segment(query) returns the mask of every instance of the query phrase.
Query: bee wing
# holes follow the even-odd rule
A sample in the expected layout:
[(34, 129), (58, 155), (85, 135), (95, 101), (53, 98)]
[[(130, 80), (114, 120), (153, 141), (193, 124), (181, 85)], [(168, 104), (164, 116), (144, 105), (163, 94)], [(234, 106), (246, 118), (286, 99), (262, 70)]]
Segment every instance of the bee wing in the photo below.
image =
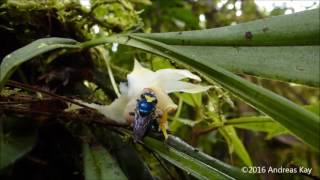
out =
[(133, 127), (134, 141), (136, 142), (142, 139), (149, 128), (151, 124), (152, 120), (154, 116), (155, 115), (149, 114), (151, 115), (145, 116), (143, 117), (138, 114), (140, 113), (136, 113), (135, 118), (133, 125)]

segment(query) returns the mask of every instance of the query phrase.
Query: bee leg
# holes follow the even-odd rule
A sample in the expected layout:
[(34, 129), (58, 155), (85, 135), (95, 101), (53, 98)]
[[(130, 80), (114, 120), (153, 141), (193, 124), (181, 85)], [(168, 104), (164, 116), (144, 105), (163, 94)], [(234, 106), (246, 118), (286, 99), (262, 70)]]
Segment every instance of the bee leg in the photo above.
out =
[(168, 137), (167, 132), (167, 127), (168, 129), (167, 124), (168, 113), (167, 111), (163, 112), (162, 110), (156, 109), (155, 116), (156, 121), (154, 121), (154, 124), (158, 127), (159, 131), (161, 130), (165, 138), (166, 141)]
[(163, 134), (165, 138), (166, 141), (168, 137), (167, 132), (167, 124), (168, 114), (166, 110), (165, 113), (164, 111), (160, 119), (159, 126), (162, 131)]

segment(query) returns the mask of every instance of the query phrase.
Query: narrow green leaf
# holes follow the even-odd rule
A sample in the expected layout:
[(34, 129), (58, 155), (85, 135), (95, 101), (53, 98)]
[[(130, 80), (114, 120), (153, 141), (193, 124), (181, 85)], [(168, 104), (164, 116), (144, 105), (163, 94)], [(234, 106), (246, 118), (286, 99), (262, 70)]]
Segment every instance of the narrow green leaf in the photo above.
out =
[(320, 86), (320, 46), (263, 46), (265, 47), (254, 46), (244, 47), (246, 46), (232, 47), (202, 46), (175, 46), (173, 47), (180, 53), (193, 58), (197, 58), (199, 62), (209, 67), (215, 66), (219, 66), (236, 73), (252, 75), (267, 78), (313, 86)]
[(103, 146), (100, 146), (102, 145), (91, 147), (88, 143), (84, 143), (83, 145), (84, 171), (84, 175), (86, 180), (100, 180), (111, 179), (120, 180), (127, 179), (126, 177), (121, 170), (116, 162), (109, 153), (109, 152), (105, 150)]
[[(289, 134), (290, 132), (285, 128), (271, 118), (267, 116), (250, 116), (246, 117), (243, 117), (231, 119), (225, 122), (223, 126), (228, 126), (230, 125), (237, 128), (245, 129), (255, 131), (264, 132), (268, 133), (267, 139), (268, 138), (269, 139), (275, 136), (282, 134)], [(309, 105), (305, 106), (302, 107), (320, 116), (320, 110), (319, 103)]]
[(278, 126), (273, 129), (271, 130), (273, 131), (268, 132), (266, 139), (272, 139), (272, 138), (280, 135), (284, 135), (290, 133), (288, 130), (281, 126)]
[(12, 164), (17, 160), (24, 156), (26, 154), (31, 151), (35, 143), (35, 136), (15, 137), (7, 137), (3, 134), (0, 134), (0, 142), (0, 169), (4, 168), (11, 164)]
[(275, 121), (272, 120), (272, 118), (265, 116), (252, 116), (250, 117), (245, 117), (237, 118), (229, 120), (224, 124), (227, 125), (231, 125), (236, 128), (238, 128), (255, 131), (260, 132), (264, 132), (268, 133), (267, 135), (267, 139), (270, 139), (276, 136), (285, 134), (289, 134), (290, 132), (285, 128)]
[[(88, 144), (90, 143), (84, 142), (83, 145), (83, 154), (84, 176), (86, 180), (103, 180), (108, 179), (123, 180), (127, 179), (127, 178), (122, 171), (117, 163), (110, 154), (102, 145), (97, 142), (93, 143), (93, 145)], [(95, 137), (93, 136), (89, 130), (84, 130), (86, 135), (89, 140), (95, 141)]]
[[(177, 137), (169, 135), (167, 141), (163, 142), (162, 135), (160, 139), (159, 134), (150, 132), (148, 136), (143, 139), (143, 145), (160, 155), (160, 156), (183, 170), (200, 179), (236, 179), (244, 180), (255, 179), (255, 176), (252, 174), (248, 174), (242, 173), (240, 169), (225, 163), (198, 150), (189, 145)], [(122, 134), (123, 138), (128, 138), (130, 135), (132, 138), (132, 132), (126, 129), (121, 129)], [(120, 151), (126, 148), (115, 146), (117, 147), (112, 146)], [(121, 156), (128, 156), (125, 154), (121, 154)], [(109, 142), (109, 139), (105, 140)]]
[(152, 180), (157, 179), (152, 176), (151, 172), (153, 169), (151, 170), (141, 157), (141, 155), (135, 149), (132, 145), (130, 140), (126, 137), (122, 137), (117, 133), (113, 132), (108, 129), (104, 127), (90, 127), (95, 136), (103, 146), (108, 147), (112, 147), (112, 151), (110, 152), (116, 160), (124, 174), (130, 179), (145, 179)]
[(270, 132), (279, 127), (283, 127), (281, 125), (274, 121), (269, 117), (265, 116), (250, 116), (248, 117), (243, 117), (227, 120), (229, 121), (226, 121), (225, 125), (231, 125), (234, 127), (238, 128), (251, 130), (256, 131), (266, 132)]
[(177, 118), (174, 117), (170, 118), (174, 121), (177, 121), (185, 125), (187, 125), (192, 127), (201, 122), (203, 120), (194, 121), (189, 119), (181, 118)]
[(174, 68), (174, 66), (172, 66), (170, 62), (169, 62), (165, 59), (158, 56), (159, 57), (156, 57), (152, 58), (152, 68), (155, 72), (156, 71), (161, 69)]
[(169, 146), (167, 146), (162, 142), (149, 137), (145, 137), (143, 141), (147, 147), (153, 150), (160, 155), (160, 156), (181, 169), (200, 179), (236, 179), (232, 177), (231, 177), (224, 173), (188, 155), (182, 152), (177, 151), (176, 149)]
[(241, 170), (237, 168), (220, 161), (220, 160), (214, 158), (194, 148), (183, 141), (177, 137), (170, 135), (169, 136), (167, 142), (170, 146), (176, 149), (176, 150), (186, 154), (214, 168), (219, 170), (235, 179), (244, 180), (255, 179), (254, 175), (252, 174), (246, 174), (242, 172), (241, 171)]
[(200, 107), (202, 104), (202, 94), (200, 93), (196, 93), (192, 94), (188, 93), (176, 93), (177, 96), (181, 98), (184, 102), (193, 107)]
[(229, 143), (228, 146), (228, 147), (231, 152), (235, 152), (240, 159), (244, 162), (246, 166), (251, 166), (253, 165), (250, 157), (247, 151), (239, 137), (233, 127), (229, 126), (229, 127), (220, 128), (219, 131), (227, 141)]
[(306, 11), (289, 15), (273, 17), (240, 24), (233, 26), (194, 31), (159, 33), (151, 33), (147, 34), (141, 33), (133, 34), (136, 36), (155, 40), (170, 45), (174, 45), (177, 51), (181, 54), (197, 58), (199, 62), (207, 66), (216, 65), (237, 73), (244, 73), (252, 75), (303, 84), (311, 86), (320, 86), (320, 46), (320, 32), (319, 8), (314, 10)]
[(0, 66), (0, 89), (2, 88), (5, 82), (11, 75), (18, 66), (24, 62), (28, 61), (34, 57), (42, 54), (56, 49), (67, 48), (78, 48), (80, 47), (76, 45), (77, 41), (71, 39), (63, 38), (44, 38), (35, 41), (11, 53), (4, 57)]
[(215, 125), (218, 125), (218, 127), (222, 126), (223, 127), (219, 128), (219, 131), (226, 141), (228, 143), (229, 153), (234, 153), (243, 161), (246, 166), (252, 166), (252, 162), (248, 152), (237, 134), (237, 133), (233, 126), (223, 126), (224, 123), (223, 120), (215, 116), (217, 115), (212, 112), (208, 112), (209, 117), (213, 120)]
[(89, 144), (85, 143), (83, 145), (83, 151), (84, 171), (84, 175), (85, 179), (99, 180), (100, 178), (100, 174), (98, 168), (96, 166), (94, 158), (92, 152), (91, 153)]
[[(0, 170), (14, 163), (19, 159), (26, 155), (27, 153), (31, 151), (35, 144), (36, 140), (36, 134), (33, 127), (32, 129), (29, 124), (28, 127), (27, 132), (23, 132), (22, 133), (20, 129), (14, 129), (16, 128), (20, 126), (21, 126), (21, 121), (27, 122), (29, 123), (31, 122), (24, 120), (26, 119), (17, 119), (9, 117), (5, 117), (3, 116), (0, 120)], [(5, 126), (10, 127), (10, 129), (5, 128)]]
[(232, 26), (211, 29), (192, 31), (178, 32), (158, 33), (146, 34), (142, 33), (136, 34), (138, 36), (159, 41), (171, 45), (203, 45), (226, 46), (258, 46), (301, 45), (320, 45), (320, 28), (319, 9), (315, 9), (313, 10), (305, 11), (288, 15), (279, 16), (253, 21)]
[(319, 117), (320, 115), (320, 102), (317, 102), (317, 103), (305, 106), (304, 105), (305, 109), (306, 109), (318, 115)]

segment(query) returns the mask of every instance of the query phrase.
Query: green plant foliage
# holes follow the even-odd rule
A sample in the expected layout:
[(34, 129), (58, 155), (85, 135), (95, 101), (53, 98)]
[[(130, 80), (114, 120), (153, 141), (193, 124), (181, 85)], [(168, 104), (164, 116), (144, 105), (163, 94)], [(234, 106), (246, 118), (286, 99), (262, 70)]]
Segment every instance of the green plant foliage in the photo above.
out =
[[(219, 128), (219, 132), (222, 134), (228, 145), (230, 155), (231, 154), (234, 152), (238, 155), (239, 158), (243, 161), (246, 166), (252, 166), (252, 162), (248, 152), (237, 134), (235, 128), (231, 126), (227, 126), (229, 127), (223, 127)], [(209, 117), (212, 118), (213, 122), (217, 124), (219, 124), (223, 123), (224, 120), (221, 119), (215, 116), (215, 114), (209, 112)]]
[(155, 40), (162, 42), (168, 45), (174, 45), (174, 47), (180, 53), (193, 58), (198, 58), (201, 63), (207, 66), (217, 65), (237, 73), (244, 73), (269, 78), (315, 86), (320, 86), (320, 71), (318, 67), (320, 66), (319, 53), (319, 40), (320, 22), (318, 16), (318, 9), (314, 10), (308, 11), (291, 15), (273, 17), (261, 20), (226, 27), (203, 30), (182, 32), (141, 34), (134, 34), (137, 36)]
[(224, 163), (219, 160), (209, 156), (200, 151), (199, 150), (192, 147), (177, 137), (176, 137), (169, 135), (167, 142), (169, 145), (177, 150), (186, 154), (204, 163), (209, 165), (230, 176), (236, 179), (255, 179), (255, 175), (249, 174), (242, 173), (240, 169)]
[(268, 138), (271, 138), (277, 135), (283, 134), (287, 134), (289, 133), (287, 129), (283, 127), (278, 123), (272, 120), (271, 118), (263, 116), (259, 116), (255, 117), (254, 116), (252, 117), (244, 117), (232, 119), (228, 120), (226, 124), (229, 125), (231, 125), (236, 128), (246, 129), (249, 130), (268, 133)]
[(166, 147), (163, 143), (154, 139), (147, 137), (143, 140), (147, 147), (151, 148), (156, 151), (155, 152), (159, 153), (159, 155), (168, 161), (180, 168), (186, 171), (196, 177), (200, 179), (235, 179), (224, 173), (220, 171), (219, 170), (202, 163), (202, 162), (183, 153), (176, 150), (170, 147)]
[[(225, 122), (222, 126), (232, 126), (238, 128), (244, 129), (261, 132), (266, 132), (267, 134), (267, 138), (269, 139), (275, 136), (277, 136), (281, 134), (288, 134), (290, 133), (287, 129), (283, 127), (278, 123), (272, 120), (272, 118), (265, 116), (250, 116), (246, 117), (243, 117), (231, 119)], [(303, 107), (306, 109), (314, 113), (319, 116), (320, 116), (319, 106), (319, 102), (315, 104), (310, 105)]]
[(157, 169), (152, 169), (145, 163), (141, 157), (140, 153), (136, 150), (128, 137), (130, 134), (126, 134), (127, 136), (122, 136), (114, 132), (105, 129), (101, 127), (96, 127), (91, 130), (99, 141), (103, 145), (116, 160), (124, 174), (130, 179), (155, 179), (153, 172), (163, 168), (156, 165)]
[(0, 67), (0, 88), (2, 88), (6, 80), (8, 80), (10, 76), (19, 65), (31, 59), (36, 56), (38, 56), (44, 53), (63, 48), (79, 48), (79, 46), (75, 45), (77, 41), (71, 39), (63, 38), (43, 38), (45, 39), (40, 39), (31, 43), (30, 44), (19, 49), (10, 54), (9, 54), (3, 59), (1, 64)]
[(181, 32), (157, 33), (137, 33), (136, 36), (142, 37), (159, 41), (171, 45), (199, 45), (232, 46), (239, 46), (243, 45), (250, 46), (264, 46), (305, 45), (319, 45), (320, 41), (319, 39), (320, 35), (318, 33), (320, 29), (319, 25), (320, 21), (318, 17), (319, 9), (311, 10), (288, 15), (272, 17), (232, 26), (202, 30)]
[(320, 72), (319, 70), (320, 62), (318, 57), (320, 57), (319, 50), (320, 50), (319, 46), (274, 46), (270, 47), (262, 46), (249, 46), (251, 47), (241, 46), (226, 47), (224, 46), (186, 46), (177, 45), (173, 46), (182, 54), (199, 59), (199, 62), (207, 66), (219, 66), (236, 73), (241, 74), (247, 74), (261, 77), (308, 85), (311, 86), (320, 86)]
[(184, 102), (193, 107), (201, 107), (202, 103), (202, 94), (200, 93), (191, 94), (185, 93), (180, 93), (182, 94), (177, 94), (177, 96), (181, 98)]
[[(95, 143), (92, 145), (89, 143), (84, 142), (83, 145), (84, 176), (86, 180), (103, 180), (107, 179), (124, 180), (128, 178), (124, 175), (124, 174), (120, 168), (117, 163), (109, 153), (101, 144)], [(86, 138), (90, 139), (94, 138), (88, 131)]]
[(31, 151), (35, 144), (36, 140), (36, 132), (30, 123), (30, 121), (26, 119), (1, 116), (0, 119), (0, 172), (5, 168), (11, 165)]

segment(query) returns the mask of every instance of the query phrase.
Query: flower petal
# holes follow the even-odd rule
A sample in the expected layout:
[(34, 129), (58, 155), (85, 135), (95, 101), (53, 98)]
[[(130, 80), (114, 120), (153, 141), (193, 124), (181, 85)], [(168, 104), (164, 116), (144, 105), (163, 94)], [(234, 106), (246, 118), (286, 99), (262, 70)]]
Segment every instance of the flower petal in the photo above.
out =
[(120, 92), (122, 95), (127, 95), (128, 93), (128, 87), (127, 83), (124, 82), (120, 82), (119, 86)]
[(130, 98), (134, 98), (139, 95), (138, 94), (142, 92), (143, 89), (153, 85), (155, 81), (156, 76), (154, 72), (148, 69), (141, 66), (137, 60), (135, 60), (134, 68), (132, 72), (131, 73), (127, 75), (128, 85), (128, 95)]
[(207, 86), (195, 85), (191, 83), (180, 81), (181, 80), (187, 78), (193, 79), (201, 82), (201, 78), (187, 70), (175, 69), (161, 69), (163, 70), (158, 70), (156, 73), (156, 86), (161, 88), (165, 93), (178, 92), (196, 93), (206, 91), (212, 86)]
[(95, 109), (109, 119), (116, 122), (120, 124), (127, 124), (127, 122), (124, 116), (125, 107), (126, 107), (129, 101), (129, 100), (128, 96), (122, 95), (124, 96), (121, 96), (115, 100), (109, 105), (102, 105), (91, 103), (86, 103), (82, 101), (79, 103), (81, 103), (87, 106)]
[(213, 86), (203, 86), (190, 83), (181, 81), (164, 81), (161, 85), (161, 89), (164, 89), (166, 93), (177, 92), (178, 92), (197, 93), (206, 91), (212, 87)]
[(193, 79), (199, 81), (201, 81), (201, 79), (200, 77), (196, 75), (191, 73), (191, 72), (187, 70), (177, 69), (162, 69), (155, 72), (158, 78), (162, 80), (181, 80), (187, 78)]
[(124, 117), (124, 107), (128, 104), (129, 100), (128, 96), (123, 95), (121, 96), (110, 104), (111, 105), (105, 106), (103, 106), (99, 109), (97, 110), (99, 111), (107, 117), (111, 118), (110, 119), (122, 124), (126, 124), (126, 120)]

